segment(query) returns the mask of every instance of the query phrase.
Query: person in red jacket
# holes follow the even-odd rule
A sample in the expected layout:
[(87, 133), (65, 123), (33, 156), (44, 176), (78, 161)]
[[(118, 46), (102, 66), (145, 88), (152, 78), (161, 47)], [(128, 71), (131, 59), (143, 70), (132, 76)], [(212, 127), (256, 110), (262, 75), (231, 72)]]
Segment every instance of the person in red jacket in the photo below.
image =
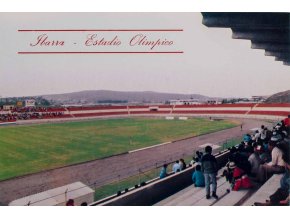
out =
[(249, 189), (247, 188), (252, 188), (253, 186), (248, 176), (245, 172), (245, 171), (236, 166), (233, 172), (234, 183), (233, 188), (234, 191), (237, 191), (242, 188)]
[(288, 115), (288, 117), (283, 120), (285, 126), (288, 127), (290, 126), (290, 115)]

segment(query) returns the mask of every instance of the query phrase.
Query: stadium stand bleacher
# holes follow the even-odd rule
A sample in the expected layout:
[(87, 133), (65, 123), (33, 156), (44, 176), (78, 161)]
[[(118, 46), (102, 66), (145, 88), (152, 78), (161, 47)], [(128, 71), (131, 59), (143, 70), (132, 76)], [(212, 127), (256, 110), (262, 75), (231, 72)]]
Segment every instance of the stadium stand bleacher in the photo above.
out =
[(141, 105), (119, 106), (88, 106), (66, 107), (50, 107), (46, 108), (42, 107), (28, 108), (15, 108), (9, 111), (1, 111), (0, 116), (0, 122), (15, 122), (18, 120), (42, 119), (65, 118), (103, 116), (130, 115), (139, 114), (137, 115), (146, 114), (188, 114), (205, 116), (208, 115), (217, 115), (221, 116), (234, 115), (252, 118), (259, 118), (266, 119), (264, 118), (273, 119), (282, 118), (290, 114), (290, 104), (263, 104), (244, 103), (240, 104), (215, 104), (187, 105)]

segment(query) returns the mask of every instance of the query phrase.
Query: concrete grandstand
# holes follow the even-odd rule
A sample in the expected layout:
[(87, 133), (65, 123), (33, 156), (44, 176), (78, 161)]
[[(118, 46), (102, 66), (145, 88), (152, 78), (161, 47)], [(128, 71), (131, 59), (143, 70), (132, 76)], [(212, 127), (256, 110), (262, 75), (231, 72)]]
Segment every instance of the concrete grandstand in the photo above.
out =
[(34, 109), (27, 108), (8, 110), (0, 110), (0, 123), (21, 123), (24, 121), (39, 120), (43, 120), (43, 121), (56, 118), (60, 119), (84, 118), (106, 116), (123, 116), (146, 115), (174, 115), (185, 114), (189, 116), (214, 116), (250, 118), (277, 120), (281, 119), (290, 113), (290, 104), (258, 104), (249, 103), (251, 104), (224, 104), (214, 105), (210, 104), (194, 105), (158, 105), (154, 106), (150, 105), (136, 106), (93, 106), (71, 107), (45, 108), (32, 108)]

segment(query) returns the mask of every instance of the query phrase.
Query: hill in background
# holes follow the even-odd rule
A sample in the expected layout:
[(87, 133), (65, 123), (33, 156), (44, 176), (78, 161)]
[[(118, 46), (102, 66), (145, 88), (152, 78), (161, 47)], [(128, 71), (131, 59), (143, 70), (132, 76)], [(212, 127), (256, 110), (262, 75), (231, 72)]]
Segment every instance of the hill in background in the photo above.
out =
[(180, 99), (197, 99), (200, 101), (204, 101), (216, 99), (210, 97), (197, 94), (186, 94), (164, 93), (154, 92), (150, 91), (140, 92), (124, 92), (120, 91), (98, 90), (93, 90), (89, 91), (83, 91), (70, 93), (46, 95), (40, 96), (49, 101), (54, 102), (54, 104), (87, 104), (110, 103), (165, 103), (166, 101)]
[(266, 99), (266, 103), (290, 103), (290, 90), (288, 90), (286, 91), (277, 93), (273, 95)]

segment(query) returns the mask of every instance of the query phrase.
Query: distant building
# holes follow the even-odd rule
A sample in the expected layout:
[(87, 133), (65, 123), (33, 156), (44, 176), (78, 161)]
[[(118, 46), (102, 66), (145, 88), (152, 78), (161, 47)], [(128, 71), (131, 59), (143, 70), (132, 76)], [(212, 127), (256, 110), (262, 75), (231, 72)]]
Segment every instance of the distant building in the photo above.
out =
[(3, 110), (13, 110), (15, 107), (15, 105), (3, 105)]
[(207, 104), (221, 104), (222, 102), (221, 101), (213, 100), (209, 100), (208, 99)]
[(35, 107), (35, 100), (33, 99), (29, 99), (25, 100), (25, 107)]
[(169, 103), (171, 105), (196, 105), (203, 104), (197, 99), (184, 99), (182, 100), (170, 100)]
[(251, 100), (255, 102), (263, 102), (268, 98), (265, 96), (252, 96), (252, 99)]

